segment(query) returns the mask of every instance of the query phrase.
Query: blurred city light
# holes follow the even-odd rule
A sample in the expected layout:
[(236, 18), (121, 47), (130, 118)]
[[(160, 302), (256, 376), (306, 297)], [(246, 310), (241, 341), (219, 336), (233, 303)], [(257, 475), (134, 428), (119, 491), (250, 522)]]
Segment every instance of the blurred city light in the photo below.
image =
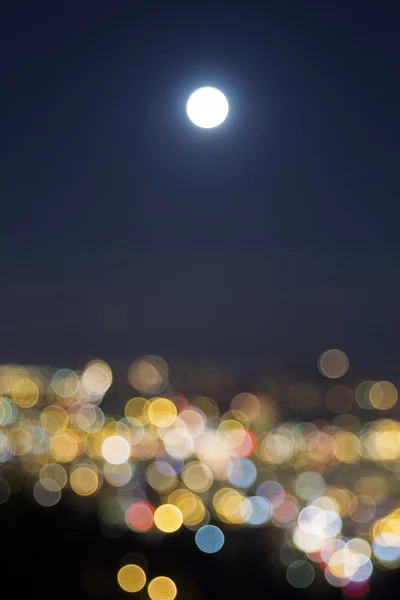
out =
[[(101, 524), (110, 528), (130, 530), (133, 535), (152, 536), (166, 534), (179, 536), (182, 529), (190, 531), (199, 550), (207, 554), (218, 553), (227, 544), (223, 529), (264, 528), (267, 534), (276, 529), (273, 539), (278, 545), (276, 556), (289, 584), (296, 588), (320, 585), (323, 580), (352, 598), (367, 593), (374, 569), (392, 569), (400, 566), (400, 507), (398, 503), (400, 460), (400, 423), (392, 412), (398, 400), (398, 391), (392, 382), (367, 380), (342, 383), (325, 381), (347, 376), (349, 361), (345, 353), (338, 349), (325, 351), (318, 360), (321, 384), (287, 381), (287, 410), (292, 411), (290, 420), (283, 420), (284, 410), (273, 397), (286, 382), (267, 382), (271, 392), (236, 393), (222, 411), (220, 403), (210, 396), (178, 394), (172, 387), (167, 363), (158, 356), (145, 356), (134, 361), (127, 372), (127, 380), (142, 396), (127, 397), (120, 416), (106, 411), (106, 397), (113, 386), (114, 377), (111, 366), (103, 360), (92, 360), (81, 371), (65, 368), (52, 370), (3, 364), (0, 369), (0, 503), (8, 502), (25, 485), (30, 488), (34, 502), (49, 509), (69, 497), (66, 490), (82, 503), (93, 497)], [(147, 575), (140, 564), (123, 564), (116, 578), (121, 589), (130, 594), (142, 590), (147, 582)], [(172, 579), (160, 575), (151, 580), (146, 591), (153, 600), (173, 600), (178, 592)]]

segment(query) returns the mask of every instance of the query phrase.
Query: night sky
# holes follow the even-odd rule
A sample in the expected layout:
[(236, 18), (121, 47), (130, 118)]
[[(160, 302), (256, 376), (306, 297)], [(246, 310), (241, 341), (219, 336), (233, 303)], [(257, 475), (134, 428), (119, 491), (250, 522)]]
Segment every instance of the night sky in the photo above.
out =
[[(290, 1), (257, 3), (208, 3), (74, 2), (8, 3), (0, 18), (1, 83), (0, 146), (1, 220), (0, 361), (74, 365), (88, 356), (135, 358), (141, 352), (188, 360), (230, 361), (237, 365), (269, 354), (315, 364), (318, 356), (325, 348), (341, 347), (359, 369), (378, 369), (383, 377), (399, 364), (399, 175), (399, 11), (396, 3)], [(184, 106), (192, 90), (207, 84), (221, 88), (230, 102), (230, 118), (216, 130), (199, 130), (188, 120)]]

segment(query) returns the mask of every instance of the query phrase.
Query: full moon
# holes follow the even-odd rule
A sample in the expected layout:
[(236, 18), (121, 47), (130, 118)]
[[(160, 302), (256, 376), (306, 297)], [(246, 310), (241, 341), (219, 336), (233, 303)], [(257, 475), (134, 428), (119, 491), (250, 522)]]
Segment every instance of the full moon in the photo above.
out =
[(227, 99), (221, 91), (212, 87), (203, 87), (192, 93), (188, 100), (186, 109), (189, 119), (197, 126), (203, 128), (213, 128), (219, 126), (227, 117), (229, 110), (229, 105)]

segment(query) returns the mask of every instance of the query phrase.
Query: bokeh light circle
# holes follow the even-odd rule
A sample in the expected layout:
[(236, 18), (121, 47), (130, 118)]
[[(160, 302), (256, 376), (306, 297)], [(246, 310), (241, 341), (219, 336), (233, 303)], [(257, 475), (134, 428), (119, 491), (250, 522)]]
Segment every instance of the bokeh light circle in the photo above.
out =
[(195, 538), (195, 542), (199, 549), (205, 553), (211, 554), (219, 551), (223, 547), (225, 538), (223, 532), (217, 527), (213, 525), (207, 525), (200, 528), (197, 532)]
[(346, 354), (342, 350), (336, 349), (329, 349), (322, 353), (318, 361), (318, 367), (320, 371), (325, 377), (330, 378), (339, 378), (345, 375), (349, 368), (349, 360)]
[(181, 512), (178, 507), (171, 504), (164, 504), (157, 508), (154, 514), (154, 521), (157, 528), (165, 533), (172, 533), (178, 530), (181, 526), (183, 522), (183, 517)]
[(108, 436), (104, 441), (101, 448), (102, 455), (105, 460), (110, 463), (116, 465), (121, 464), (125, 462), (129, 459), (131, 451), (130, 445), (126, 439), (120, 436)]
[(122, 567), (119, 571), (117, 577), (118, 583), (122, 590), (129, 593), (133, 593), (138, 592), (143, 589), (146, 583), (146, 575), (143, 569), (137, 565), (129, 564)]
[(148, 594), (151, 600), (174, 600), (177, 594), (177, 588), (173, 580), (168, 577), (164, 576), (158, 576), (152, 580), (149, 584), (148, 589)]
[(301, 589), (305, 588), (311, 585), (314, 580), (315, 576), (315, 570), (311, 564), (305, 561), (300, 560), (294, 562), (290, 565), (287, 570), (286, 575), (288, 581), (292, 586), (296, 588)]

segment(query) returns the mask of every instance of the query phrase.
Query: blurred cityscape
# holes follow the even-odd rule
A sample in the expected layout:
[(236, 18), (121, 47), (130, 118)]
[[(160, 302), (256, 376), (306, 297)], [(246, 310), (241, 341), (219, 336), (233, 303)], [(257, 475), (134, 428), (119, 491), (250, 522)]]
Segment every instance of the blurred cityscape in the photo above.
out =
[[(144, 539), (151, 549), (172, 537), (178, 545), (184, 532), (192, 538), (193, 552), (229, 557), (230, 540), (248, 530), (261, 530), (266, 548), (274, 548), (270, 558), (281, 578), (295, 589), (337, 587), (348, 597), (365, 597), (375, 574), (400, 566), (400, 422), (396, 419), (398, 392), (393, 382), (370, 379), (353, 380), (348, 355), (340, 349), (328, 349), (315, 359), (313, 381), (302, 381), (277, 368), (251, 382), (247, 391), (238, 389), (233, 377), (212, 366), (177, 365), (173, 370), (161, 356), (139, 356), (124, 373), (116, 374), (106, 361), (94, 358), (80, 369), (41, 367), (7, 364), (0, 367), (0, 503), (12, 503), (22, 493), (34, 503), (50, 510), (58, 504), (82, 508), (97, 516), (104, 537), (116, 540), (129, 533), (133, 540)], [(120, 567), (112, 576), (121, 590), (133, 594), (145, 589), (152, 600), (173, 600), (179, 590), (179, 581), (164, 572), (148, 578), (148, 566), (152, 551), (146, 556), (142, 553), (122, 555)], [(107, 595), (108, 586), (98, 586), (99, 572), (86, 573), (85, 586), (91, 596)]]

